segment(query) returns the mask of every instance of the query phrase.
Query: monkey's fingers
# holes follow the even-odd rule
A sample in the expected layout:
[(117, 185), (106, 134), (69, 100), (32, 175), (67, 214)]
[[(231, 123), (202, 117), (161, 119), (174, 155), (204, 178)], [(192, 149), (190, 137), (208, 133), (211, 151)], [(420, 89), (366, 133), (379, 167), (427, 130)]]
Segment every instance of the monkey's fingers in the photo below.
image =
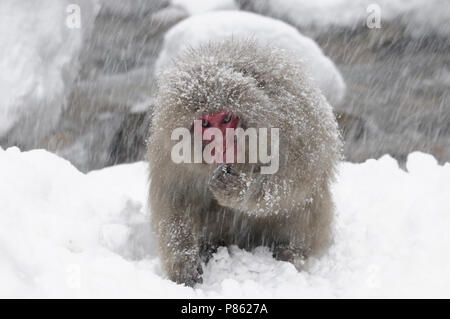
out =
[(218, 166), (213, 175), (212, 179), (215, 179), (222, 175), (228, 174), (236, 176), (240, 175), (228, 164), (220, 164), (222, 165)]

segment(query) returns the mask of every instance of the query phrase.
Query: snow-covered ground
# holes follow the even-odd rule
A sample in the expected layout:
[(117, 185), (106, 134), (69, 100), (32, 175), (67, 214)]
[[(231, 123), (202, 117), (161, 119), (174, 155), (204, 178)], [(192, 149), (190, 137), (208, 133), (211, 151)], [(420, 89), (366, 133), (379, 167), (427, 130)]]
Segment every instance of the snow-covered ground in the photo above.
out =
[(256, 297), (450, 297), (450, 208), (448, 202), (450, 191), (450, 165), (439, 166), (432, 156), (420, 153), (410, 154), (407, 164), (408, 172), (400, 170), (394, 160), (388, 156), (361, 164), (342, 163), (340, 175), (333, 191), (337, 207), (335, 244), (326, 256), (313, 262), (309, 272), (298, 273), (291, 264), (274, 260), (268, 250), (261, 247), (252, 252), (242, 251), (235, 247), (220, 249), (205, 267), (204, 283), (193, 289), (178, 285), (166, 279), (162, 272), (146, 212), (147, 167), (144, 162), (117, 166), (83, 174), (62, 158), (42, 150), (20, 152), (18, 148), (0, 149), (0, 297)]

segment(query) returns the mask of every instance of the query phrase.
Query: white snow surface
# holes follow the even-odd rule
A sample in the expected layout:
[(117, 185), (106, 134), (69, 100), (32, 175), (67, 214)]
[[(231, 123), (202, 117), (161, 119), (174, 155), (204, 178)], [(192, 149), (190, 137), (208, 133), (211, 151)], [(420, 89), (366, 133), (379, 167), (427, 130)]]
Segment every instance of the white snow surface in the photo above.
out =
[(249, 252), (235, 248), (220, 248), (213, 258), (204, 268), (204, 283), (190, 288), (170, 282), (163, 274), (146, 212), (147, 165), (143, 162), (112, 167), (83, 174), (65, 160), (43, 150), (21, 152), (18, 148), (0, 149), (0, 272), (0, 297), (142, 297), (146, 298), (249, 297), (255, 298), (314, 297), (450, 297), (450, 208), (447, 201), (450, 190), (450, 165), (440, 166), (432, 156), (420, 153), (409, 154), (407, 165), (408, 173), (399, 169), (395, 160), (388, 156), (360, 164), (343, 163), (333, 192), (337, 207), (335, 243), (324, 257), (311, 261), (311, 270), (299, 272), (289, 263), (274, 260), (268, 249), (261, 247)]
[(170, 29), (165, 35), (163, 48), (156, 63), (156, 68), (159, 72), (169, 65), (173, 58), (183, 52), (186, 48), (193, 47), (212, 41), (235, 38), (254, 39), (264, 45), (269, 45), (286, 50), (303, 62), (305, 69), (314, 80), (332, 105), (338, 105), (343, 99), (346, 88), (345, 83), (340, 73), (332, 61), (324, 55), (319, 46), (311, 39), (301, 34), (293, 27), (281, 21), (251, 13), (238, 11), (214, 11), (192, 16), (182, 21)]
[(319, 28), (338, 26), (347, 26), (352, 27), (358, 25), (366, 25), (367, 18), (374, 12), (374, 4), (380, 9), (381, 26), (383, 26), (383, 22), (401, 19), (405, 24), (409, 33), (413, 36), (420, 37), (424, 33), (433, 32), (445, 36), (449, 36), (450, 10), (450, 6), (448, 0), (331, 0), (285, 0), (281, 1), (275, 0), (257, 0), (258, 11), (269, 12), (271, 16), (285, 20), (294, 25), (300, 28), (313, 26)]
[(221, 10), (230, 10), (237, 9), (237, 7), (233, 0), (171, 0), (171, 4), (180, 6), (184, 8), (190, 15), (198, 14), (210, 11)]
[(80, 7), (81, 25), (79, 29), (67, 27), (66, 20), (72, 12), (68, 6), (73, 2), (66, 0), (57, 1), (51, 0), (1, 0), (0, 5), (0, 97), (0, 138), (16, 125), (20, 125), (20, 132), (15, 139), (24, 139), (25, 143), (30, 134), (34, 135), (33, 126), (37, 123), (45, 123), (35, 132), (44, 133), (51, 129), (58, 119), (65, 104), (66, 91), (78, 73), (78, 66), (77, 59), (82, 43), (83, 33), (89, 33), (96, 13), (96, 1), (84, 0), (77, 2)]

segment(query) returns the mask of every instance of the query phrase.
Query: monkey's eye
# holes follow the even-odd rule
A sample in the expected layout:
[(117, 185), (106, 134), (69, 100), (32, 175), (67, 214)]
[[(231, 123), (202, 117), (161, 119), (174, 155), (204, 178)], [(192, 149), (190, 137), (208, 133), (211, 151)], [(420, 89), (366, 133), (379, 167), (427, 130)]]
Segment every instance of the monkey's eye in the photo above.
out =
[(223, 123), (225, 124), (230, 122), (232, 120), (232, 116), (230, 112), (229, 114), (227, 114), (223, 117), (222, 122)]
[(202, 119), (202, 127), (206, 128), (211, 126), (209, 121), (205, 120), (207, 119)]

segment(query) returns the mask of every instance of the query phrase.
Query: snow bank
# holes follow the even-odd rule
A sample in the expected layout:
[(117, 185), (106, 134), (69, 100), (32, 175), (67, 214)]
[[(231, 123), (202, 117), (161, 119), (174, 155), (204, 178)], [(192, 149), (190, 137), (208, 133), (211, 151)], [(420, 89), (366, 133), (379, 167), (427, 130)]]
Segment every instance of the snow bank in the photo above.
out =
[(0, 97), (0, 138), (17, 125), (17, 135), (10, 137), (15, 143), (26, 143), (36, 133), (45, 134), (55, 123), (58, 119), (65, 102), (65, 90), (77, 74), (77, 57), (82, 41), (82, 34), (89, 31), (95, 14), (94, 2), (87, 0), (79, 1), (81, 12), (81, 28), (69, 29), (66, 24), (66, 19), (72, 11), (66, 12), (70, 1), (64, 1), (44, 0), (40, 1), (26, 0), (2, 0), (0, 4)]
[(228, 10), (237, 9), (236, 5), (233, 0), (171, 0), (172, 5), (177, 5), (183, 7), (190, 15), (198, 14), (210, 11), (221, 10)]
[(147, 167), (145, 163), (122, 165), (84, 174), (80, 173), (68, 162), (50, 153), (40, 150), (21, 152), (16, 148), (0, 150), (0, 264), (0, 297), (234, 297), (450, 297), (450, 209), (448, 203), (450, 188), (450, 165), (439, 166), (431, 156), (419, 153), (410, 154), (407, 164), (408, 172), (401, 171), (394, 160), (388, 156), (361, 164), (342, 163), (339, 180), (333, 188), (338, 211), (335, 244), (324, 258), (312, 261), (310, 271), (300, 273), (289, 263), (274, 260), (267, 248), (261, 247), (252, 252), (243, 251), (235, 247), (220, 249), (205, 267), (204, 283), (193, 289), (178, 285), (166, 279), (163, 275), (146, 214)]
[(332, 105), (338, 105), (342, 100), (345, 93), (345, 84), (341, 75), (331, 60), (325, 56), (317, 44), (309, 38), (302, 35), (294, 28), (283, 22), (246, 12), (224, 11), (217, 11), (194, 16), (182, 21), (170, 29), (165, 36), (163, 48), (156, 63), (156, 70), (161, 71), (170, 63), (172, 59), (185, 49), (210, 41), (218, 41), (232, 37), (253, 38), (264, 44), (269, 44), (287, 50), (304, 62), (305, 67)]
[(378, 5), (380, 9), (381, 21), (391, 21), (395, 19), (400, 19), (407, 26), (407, 30), (414, 36), (420, 36), (424, 33), (433, 32), (444, 36), (448, 36), (450, 31), (448, 25), (450, 17), (450, 7), (447, 0), (328, 0), (286, 0), (282, 1), (268, 0), (259, 0), (253, 3), (247, 0), (236, 0), (256, 11), (265, 14), (284, 20), (300, 28), (311, 27), (322, 28), (335, 26), (346, 27), (354, 27), (358, 25), (364, 26), (369, 15), (374, 12), (372, 5)]

